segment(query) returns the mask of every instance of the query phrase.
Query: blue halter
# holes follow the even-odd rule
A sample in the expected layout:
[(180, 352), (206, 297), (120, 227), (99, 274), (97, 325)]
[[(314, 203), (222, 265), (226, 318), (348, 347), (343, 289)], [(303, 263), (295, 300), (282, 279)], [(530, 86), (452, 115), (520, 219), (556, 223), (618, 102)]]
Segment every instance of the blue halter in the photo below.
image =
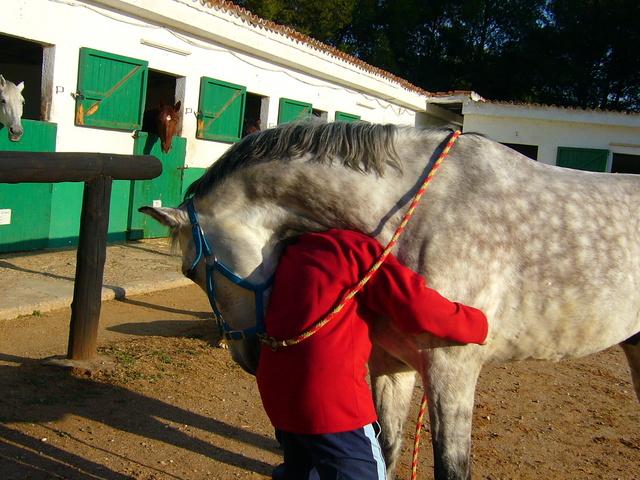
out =
[[(240, 340), (245, 338), (265, 334), (264, 318), (265, 314), (264, 303), (264, 292), (273, 284), (273, 275), (265, 282), (261, 284), (254, 284), (239, 276), (228, 267), (217, 259), (210, 246), (199, 223), (193, 200), (190, 199), (185, 203), (192, 228), (192, 234), (196, 252), (196, 256), (188, 272), (193, 272), (204, 256), (206, 267), (206, 288), (209, 301), (218, 322), (222, 329), (222, 336), (228, 340)], [(256, 325), (243, 330), (233, 330), (225, 321), (222, 314), (217, 305), (215, 293), (214, 271), (218, 271), (233, 283), (243, 288), (254, 292), (256, 305)]]

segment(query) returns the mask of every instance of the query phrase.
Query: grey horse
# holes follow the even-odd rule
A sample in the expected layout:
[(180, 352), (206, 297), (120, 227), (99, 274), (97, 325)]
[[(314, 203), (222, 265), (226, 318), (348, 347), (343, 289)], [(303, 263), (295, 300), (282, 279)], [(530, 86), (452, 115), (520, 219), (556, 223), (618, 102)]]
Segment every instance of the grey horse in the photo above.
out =
[[(386, 318), (378, 318), (371, 326), (375, 345), (370, 364), (372, 386), (383, 432), (381, 439), (390, 476), (394, 473), (417, 371), (421, 376), (427, 393), (437, 479), (469, 479), (472, 414), (477, 377), (484, 363), (531, 359), (555, 360), (584, 356), (620, 343), (628, 359), (636, 393), (640, 400), (640, 243), (640, 178), (632, 175), (600, 174), (564, 169), (535, 162), (478, 134), (463, 134), (446, 159), (394, 251), (397, 257), (447, 298), (483, 309), (491, 325), (487, 345), (457, 345), (428, 335), (408, 336), (396, 330)], [(253, 134), (231, 147), (189, 190), (201, 227), (217, 259), (249, 283), (261, 284), (273, 274), (286, 239), (304, 232), (338, 228), (355, 229), (376, 237), (383, 245), (389, 240), (425, 173), (425, 166), (442, 148), (450, 132), (384, 125), (293, 123)], [(144, 208), (140, 209), (173, 229), (183, 251), (183, 270), (205, 289), (205, 262), (200, 261), (191, 269), (196, 254), (190, 221), (184, 205), (177, 208)], [(250, 328), (256, 321), (255, 295), (214, 272), (218, 303), (228, 324), (235, 329)], [(258, 344), (254, 337), (230, 342), (232, 357), (249, 372), (256, 371)]]

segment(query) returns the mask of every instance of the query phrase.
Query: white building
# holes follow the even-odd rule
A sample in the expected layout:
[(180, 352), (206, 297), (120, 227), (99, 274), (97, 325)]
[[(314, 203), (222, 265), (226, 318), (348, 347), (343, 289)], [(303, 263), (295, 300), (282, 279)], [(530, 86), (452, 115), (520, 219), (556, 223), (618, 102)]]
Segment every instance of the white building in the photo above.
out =
[(463, 132), (479, 132), (526, 155), (543, 163), (587, 170), (620, 173), (640, 173), (640, 114), (570, 108), (545, 105), (487, 101), (474, 92), (451, 92), (429, 95), (427, 111), (433, 115), (441, 111), (448, 115), (449, 121), (463, 125)]
[[(149, 204), (178, 205), (187, 186), (243, 135), (244, 126), (259, 120), (262, 129), (301, 117), (316, 115), (331, 121), (365, 120), (371, 122), (423, 126), (448, 125), (484, 134), (545, 163), (608, 171), (640, 172), (640, 115), (488, 102), (472, 91), (431, 94), (395, 76), (290, 29), (257, 17), (225, 0), (15, 0), (3, 2), (0, 20), (0, 73), (10, 80), (25, 82), (24, 136), (19, 143), (11, 143), (0, 127), (0, 150), (107, 152), (122, 154), (155, 154), (163, 163), (163, 176), (151, 181), (115, 181), (111, 201), (109, 234), (112, 240), (166, 235), (166, 230), (136, 211), (138, 206)], [(78, 236), (82, 183), (4, 185), (0, 174), (0, 252), (72, 245)], [(144, 111), (161, 103), (172, 104), (181, 102), (182, 120), (172, 150), (165, 155), (154, 136), (139, 132)]]
[[(3, 3), (0, 19), (0, 71), (8, 80), (25, 81), (25, 136), (17, 145), (6, 140), (6, 132), (0, 131), (0, 149), (106, 152), (122, 154), (151, 153), (160, 157), (164, 167), (162, 178), (149, 183), (121, 181), (114, 184), (109, 232), (113, 240), (166, 234), (137, 212), (137, 206), (153, 202), (176, 206), (186, 187), (243, 134), (244, 123), (259, 120), (263, 129), (300, 117), (315, 115), (331, 121), (360, 119), (372, 122), (416, 125), (418, 113), (425, 110), (426, 92), (402, 79), (289, 29), (259, 18), (225, 0), (16, 0)], [(0, 186), (0, 209), (11, 212), (9, 224), (0, 225), (0, 251), (68, 245), (74, 241), (78, 231), (82, 184)], [(182, 122), (171, 152), (165, 155), (145, 134), (133, 135), (141, 126), (143, 111), (161, 103), (172, 104), (181, 101)], [(25, 207), (37, 198), (37, 211)]]

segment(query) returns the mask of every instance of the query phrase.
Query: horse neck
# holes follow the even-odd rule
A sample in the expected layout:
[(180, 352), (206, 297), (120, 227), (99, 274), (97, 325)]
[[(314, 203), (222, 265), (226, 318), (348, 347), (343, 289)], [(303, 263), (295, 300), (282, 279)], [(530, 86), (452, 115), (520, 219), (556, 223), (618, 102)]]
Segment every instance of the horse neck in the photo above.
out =
[(388, 166), (383, 176), (355, 171), (334, 162), (323, 163), (304, 160), (297, 160), (285, 162), (270, 162), (250, 168), (243, 176), (243, 187), (249, 201), (260, 205), (271, 204), (273, 212), (278, 212), (277, 224), (283, 231), (282, 236), (332, 228), (340, 228), (358, 230), (383, 239), (390, 238), (404, 212), (404, 207), (410, 200), (417, 188), (429, 159), (439, 142), (426, 142), (422, 139), (411, 138), (399, 144), (398, 153), (403, 162), (402, 173)]

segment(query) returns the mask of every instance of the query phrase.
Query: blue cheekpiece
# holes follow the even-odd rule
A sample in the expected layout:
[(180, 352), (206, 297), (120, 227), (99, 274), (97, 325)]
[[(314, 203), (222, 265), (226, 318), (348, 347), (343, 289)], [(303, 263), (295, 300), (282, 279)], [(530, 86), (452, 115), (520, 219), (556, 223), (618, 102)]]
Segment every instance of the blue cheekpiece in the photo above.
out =
[[(263, 284), (254, 284), (239, 276), (228, 267), (217, 259), (210, 246), (199, 223), (193, 200), (190, 199), (185, 203), (192, 228), (192, 234), (196, 252), (196, 256), (189, 270), (192, 273), (204, 256), (206, 267), (206, 288), (209, 301), (217, 320), (221, 326), (224, 338), (228, 340), (238, 340), (266, 333), (264, 319), (265, 314), (264, 303), (264, 292), (273, 284), (273, 275)], [(254, 292), (256, 304), (256, 326), (241, 330), (233, 330), (225, 321), (222, 314), (217, 305), (215, 293), (214, 271), (218, 271), (233, 283), (243, 288)]]

